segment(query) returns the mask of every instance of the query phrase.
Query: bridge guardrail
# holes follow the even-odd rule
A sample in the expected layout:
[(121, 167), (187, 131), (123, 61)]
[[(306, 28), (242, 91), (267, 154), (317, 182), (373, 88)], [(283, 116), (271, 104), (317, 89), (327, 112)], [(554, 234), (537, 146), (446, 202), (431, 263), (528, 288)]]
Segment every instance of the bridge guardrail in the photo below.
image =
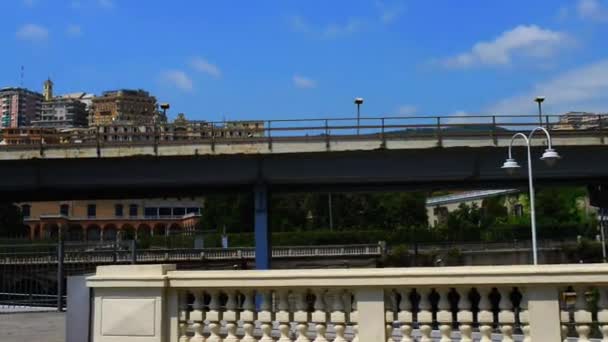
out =
[[(443, 138), (465, 136), (482, 136), (494, 139), (504, 136), (509, 136), (515, 131), (528, 130), (539, 125), (543, 126), (560, 135), (577, 134), (584, 130), (587, 134), (605, 135), (608, 122), (608, 115), (598, 113), (597, 118), (589, 119), (581, 123), (559, 123), (562, 116), (556, 115), (514, 115), (437, 116), (334, 118), (265, 120), (260, 128), (243, 128), (238, 126), (238, 120), (236, 127), (227, 127), (225, 122), (202, 122), (192, 121), (191, 124), (204, 123), (197, 131), (170, 135), (159, 132), (157, 138), (151, 139), (152, 132), (110, 132), (98, 134), (80, 143), (44, 144), (39, 146), (27, 145), (10, 145), (0, 146), (0, 150), (25, 150), (38, 149), (44, 155), (44, 149), (59, 148), (111, 148), (124, 146), (137, 147), (154, 146), (157, 152), (157, 147), (190, 144), (208, 144), (212, 145), (224, 142), (237, 143), (267, 143), (270, 149), (273, 141), (297, 140), (304, 141), (325, 141), (345, 139), (351, 140), (403, 138), (412, 137), (428, 137), (436, 140), (440, 143)], [(231, 130), (249, 132), (248, 136), (235, 136), (222, 134)], [(163, 124), (172, 133), (174, 124)], [(99, 136), (112, 136), (108, 141)]]

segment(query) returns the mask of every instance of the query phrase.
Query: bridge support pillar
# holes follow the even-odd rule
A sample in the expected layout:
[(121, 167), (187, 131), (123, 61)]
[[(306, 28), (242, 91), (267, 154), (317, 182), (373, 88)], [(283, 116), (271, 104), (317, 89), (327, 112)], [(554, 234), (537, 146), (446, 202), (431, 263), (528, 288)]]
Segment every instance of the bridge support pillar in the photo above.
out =
[(254, 223), (255, 245), (255, 261), (256, 269), (261, 270), (271, 269), (271, 244), (268, 223), (268, 190), (266, 184), (257, 184), (254, 188)]

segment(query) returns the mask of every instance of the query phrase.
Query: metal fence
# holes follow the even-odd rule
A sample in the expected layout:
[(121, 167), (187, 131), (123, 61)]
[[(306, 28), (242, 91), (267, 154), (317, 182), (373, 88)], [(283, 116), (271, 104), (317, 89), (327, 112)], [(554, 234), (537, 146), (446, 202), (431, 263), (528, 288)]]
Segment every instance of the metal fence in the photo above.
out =
[(111, 243), (100, 244), (66, 243), (60, 240), (56, 243), (34, 244), (22, 244), (0, 245), (0, 313), (8, 313), (28, 311), (43, 311), (54, 310), (63, 311), (65, 307), (65, 295), (66, 277), (73, 275), (80, 275), (94, 272), (97, 265), (114, 263), (113, 258), (104, 263), (94, 259), (79, 259), (79, 262), (69, 262), (74, 258), (83, 253), (96, 250), (100, 253), (110, 250), (116, 255), (129, 253), (125, 246)]
[[(182, 248), (160, 248), (138, 249), (135, 241), (84, 243), (70, 243), (61, 240), (53, 244), (22, 244), (0, 245), (0, 313), (8, 313), (24, 311), (39, 311), (56, 310), (61, 311), (65, 309), (65, 293), (66, 277), (93, 273), (96, 267), (102, 265), (146, 263), (175, 263), (182, 269), (247, 268), (247, 261), (255, 260), (255, 250), (251, 248), (216, 248), (204, 249)], [(383, 246), (379, 244), (368, 244), (364, 245), (278, 247), (273, 249), (273, 258), (291, 259), (298, 258), (311, 258), (358, 257), (375, 258), (383, 255)]]
[[(217, 143), (227, 142), (258, 143), (268, 143), (270, 148), (273, 142), (289, 140), (306, 141), (352, 139), (379, 139), (425, 137), (441, 140), (450, 137), (485, 137), (493, 139), (506, 136), (510, 137), (514, 131), (525, 131), (540, 125), (550, 130), (555, 130), (561, 134), (578, 134), (582, 131), (591, 135), (605, 135), (608, 122), (608, 114), (581, 116), (580, 120), (569, 121), (558, 115), (501, 115), (445, 116), (387, 117), (296, 119), (272, 120), (260, 120), (258, 126), (248, 126), (251, 122), (204, 122), (190, 121), (193, 128), (184, 133), (176, 133), (184, 128), (172, 123), (162, 124), (163, 130), (142, 131), (135, 129), (125, 129), (89, 135), (83, 140), (58, 144), (43, 143), (39, 146), (25, 145), (14, 145), (0, 146), (0, 150), (14, 150), (40, 148), (42, 155), (44, 149), (58, 147), (96, 147), (99, 151), (105, 147), (120, 146), (150, 146), (175, 145), (193, 143), (209, 144), (213, 147)], [(248, 134), (233, 135), (230, 130), (248, 132)], [(104, 140), (103, 135), (111, 136), (112, 140)], [(96, 127), (97, 132), (101, 127)]]

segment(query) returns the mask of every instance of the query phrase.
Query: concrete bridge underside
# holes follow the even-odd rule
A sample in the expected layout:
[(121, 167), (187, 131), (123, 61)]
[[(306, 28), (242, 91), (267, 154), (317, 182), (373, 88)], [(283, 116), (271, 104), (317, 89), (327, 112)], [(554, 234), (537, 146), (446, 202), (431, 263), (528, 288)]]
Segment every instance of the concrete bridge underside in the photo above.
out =
[[(43, 158), (0, 161), (0, 198), (15, 200), (59, 200), (83, 198), (120, 198), (142, 196), (181, 196), (216, 191), (251, 191), (256, 184), (265, 184), (270, 191), (336, 191), (456, 188), (510, 187), (525, 186), (527, 177), (525, 170), (526, 151), (520, 147), (514, 148), (514, 156), (521, 162), (522, 170), (514, 176), (508, 175), (500, 168), (506, 157), (507, 149), (502, 146), (483, 146), (479, 147), (439, 147), (395, 150), (387, 149), (294, 153), (234, 154), (174, 156), (137, 156), (98, 158)], [(551, 169), (538, 160), (544, 148), (533, 148), (535, 176), (538, 183), (567, 183), (588, 184), (608, 181), (608, 145), (560, 145), (556, 147), (563, 159)]]

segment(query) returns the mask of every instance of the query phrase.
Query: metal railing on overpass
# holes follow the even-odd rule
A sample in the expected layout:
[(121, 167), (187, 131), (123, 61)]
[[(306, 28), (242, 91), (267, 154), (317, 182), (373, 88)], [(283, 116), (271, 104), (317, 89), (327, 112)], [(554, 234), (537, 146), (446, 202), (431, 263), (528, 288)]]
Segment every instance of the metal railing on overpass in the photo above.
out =
[[(574, 122), (563, 121), (563, 116), (555, 115), (495, 115), (449, 116), (374, 117), (350, 118), (290, 119), (258, 121), (260, 125), (256, 127), (247, 127), (234, 120), (228, 126), (226, 122), (204, 122), (190, 121), (192, 125), (201, 124), (195, 129), (184, 129), (173, 123), (161, 124), (166, 129), (141, 132), (137, 130), (125, 129), (94, 134), (76, 142), (59, 144), (23, 145), (10, 145), (0, 146), (0, 150), (26, 150), (40, 148), (42, 154), (45, 148), (95, 147), (99, 148), (122, 146), (165, 146), (191, 144), (209, 144), (213, 147), (217, 143), (267, 143), (271, 149), (273, 142), (288, 141), (322, 141), (351, 140), (411, 138), (435, 138), (440, 144), (442, 139), (453, 137), (485, 137), (493, 139), (510, 136), (515, 131), (524, 131), (540, 125), (560, 135), (584, 134), (589, 135), (602, 135), (606, 133), (605, 127), (608, 123), (608, 114), (585, 115), (580, 121)], [(94, 128), (98, 133), (101, 126)], [(134, 124), (133, 127), (144, 125)]]

